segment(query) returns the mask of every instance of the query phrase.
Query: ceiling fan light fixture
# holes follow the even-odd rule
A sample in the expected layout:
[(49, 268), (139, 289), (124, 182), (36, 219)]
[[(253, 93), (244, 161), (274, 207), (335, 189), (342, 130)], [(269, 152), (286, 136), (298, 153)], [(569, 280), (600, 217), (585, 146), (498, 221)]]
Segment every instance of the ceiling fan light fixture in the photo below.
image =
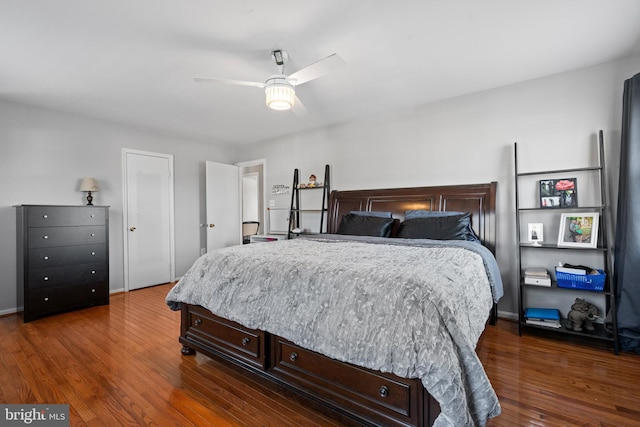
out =
[(283, 78), (278, 77), (267, 80), (265, 89), (266, 99), (266, 105), (272, 109), (281, 111), (290, 109), (293, 107), (295, 100), (295, 88)]

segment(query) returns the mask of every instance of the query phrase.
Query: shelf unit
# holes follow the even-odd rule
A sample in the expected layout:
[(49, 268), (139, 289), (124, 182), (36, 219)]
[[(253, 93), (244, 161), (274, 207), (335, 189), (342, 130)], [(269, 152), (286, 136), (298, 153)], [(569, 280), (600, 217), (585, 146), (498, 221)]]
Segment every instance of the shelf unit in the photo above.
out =
[[(595, 340), (612, 343), (615, 354), (619, 353), (616, 312), (615, 284), (611, 279), (612, 253), (609, 243), (609, 228), (603, 131), (598, 132), (598, 165), (580, 168), (523, 172), (518, 171), (518, 145), (514, 142), (515, 174), (516, 227), (518, 269), (520, 281), (518, 289), (519, 335), (529, 328), (543, 330), (553, 334), (577, 337), (583, 340)], [(589, 200), (584, 206), (547, 208), (530, 206), (539, 199), (523, 195), (520, 188), (527, 179), (531, 185), (533, 180), (569, 178), (579, 174), (585, 182), (592, 183), (594, 192), (580, 191), (579, 179), (577, 189), (578, 205), (581, 199)], [(599, 227), (596, 248), (559, 247), (555, 241), (556, 235), (548, 230), (559, 231), (559, 213), (597, 213), (599, 217)], [(562, 259), (570, 258), (573, 264), (587, 265), (604, 270), (606, 274), (604, 291), (595, 291), (558, 287), (554, 266)], [(609, 331), (602, 323), (594, 323), (596, 330), (578, 332), (566, 328), (566, 316), (570, 308), (570, 303), (560, 307), (556, 306), (558, 300), (574, 300), (578, 297), (605, 308), (598, 313), (601, 318), (609, 315), (611, 327)], [(547, 308), (558, 308), (561, 313), (561, 327), (557, 329), (525, 323), (524, 312), (531, 300), (533, 306)], [(540, 267), (545, 267), (550, 273), (552, 280), (550, 287), (524, 283), (524, 270), (528, 267)], [(544, 223), (545, 244), (532, 244), (522, 237), (527, 235), (527, 222)], [(520, 203), (525, 200), (529, 203)]]
[[(288, 239), (294, 236), (293, 230), (301, 226), (301, 214), (308, 213), (315, 213), (320, 215), (319, 233), (323, 232), (326, 217), (328, 213), (328, 207), (330, 188), (330, 166), (325, 164), (324, 177), (322, 185), (311, 187), (300, 187), (299, 169), (295, 169), (294, 173), (292, 189), (292, 195), (289, 216), (289, 226), (287, 236)], [(300, 196), (301, 192), (314, 191), (322, 190), (322, 199), (320, 208), (314, 209), (301, 208)]]

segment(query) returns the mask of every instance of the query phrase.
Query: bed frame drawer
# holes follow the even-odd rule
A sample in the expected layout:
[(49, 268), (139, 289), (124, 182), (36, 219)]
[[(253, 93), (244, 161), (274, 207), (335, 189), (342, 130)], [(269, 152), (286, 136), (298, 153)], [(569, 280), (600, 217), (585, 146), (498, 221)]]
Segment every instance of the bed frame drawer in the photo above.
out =
[(317, 397), (321, 396), (330, 402), (337, 403), (341, 406), (354, 408), (358, 413), (370, 415), (370, 419), (376, 423), (385, 420), (384, 424), (395, 425), (400, 420), (408, 425), (418, 425), (422, 417), (420, 410), (424, 387), (419, 380), (406, 379), (390, 374), (375, 372), (353, 365), (342, 363), (317, 353), (302, 348), (277, 336), (272, 336), (273, 363), (271, 372), (283, 380), (310, 391)]
[(189, 305), (186, 315), (187, 315), (186, 329), (182, 335), (194, 340), (209, 347), (215, 352), (238, 359), (251, 366), (266, 369), (266, 361), (264, 345), (265, 341), (265, 332), (259, 331), (247, 328), (237, 323), (216, 316), (202, 307)]

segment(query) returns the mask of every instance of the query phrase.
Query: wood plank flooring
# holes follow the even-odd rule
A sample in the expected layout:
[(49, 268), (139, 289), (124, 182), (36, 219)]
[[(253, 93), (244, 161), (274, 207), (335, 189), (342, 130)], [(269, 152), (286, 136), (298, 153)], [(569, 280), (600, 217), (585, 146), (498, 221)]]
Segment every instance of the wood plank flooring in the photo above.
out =
[[(111, 296), (111, 305), (80, 310), (41, 319), (25, 324), (15, 315), (0, 317), (0, 403), (70, 403), (72, 426), (304, 426), (342, 426), (340, 422), (307, 408), (260, 383), (247, 380), (242, 374), (224, 364), (201, 355), (181, 356), (179, 338), (179, 313), (170, 311), (163, 302), (171, 285), (167, 284)], [(497, 327), (488, 327), (480, 341), (477, 351), (502, 404), (502, 415), (488, 422), (490, 426), (640, 426), (640, 356), (633, 354), (614, 355), (611, 349), (585, 346), (531, 335), (518, 336), (516, 323), (499, 319)]]

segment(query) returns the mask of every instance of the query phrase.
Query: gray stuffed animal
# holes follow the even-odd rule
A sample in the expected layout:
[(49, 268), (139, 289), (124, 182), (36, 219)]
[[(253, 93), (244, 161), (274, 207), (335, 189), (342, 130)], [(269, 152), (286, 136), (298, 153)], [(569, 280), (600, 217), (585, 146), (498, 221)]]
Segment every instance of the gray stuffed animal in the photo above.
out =
[(592, 322), (598, 318), (598, 311), (597, 307), (581, 298), (577, 298), (572, 306), (567, 316), (568, 320), (566, 326), (567, 329), (572, 329), (579, 332), (582, 331), (583, 323), (586, 330), (590, 331), (594, 331), (595, 329)]

